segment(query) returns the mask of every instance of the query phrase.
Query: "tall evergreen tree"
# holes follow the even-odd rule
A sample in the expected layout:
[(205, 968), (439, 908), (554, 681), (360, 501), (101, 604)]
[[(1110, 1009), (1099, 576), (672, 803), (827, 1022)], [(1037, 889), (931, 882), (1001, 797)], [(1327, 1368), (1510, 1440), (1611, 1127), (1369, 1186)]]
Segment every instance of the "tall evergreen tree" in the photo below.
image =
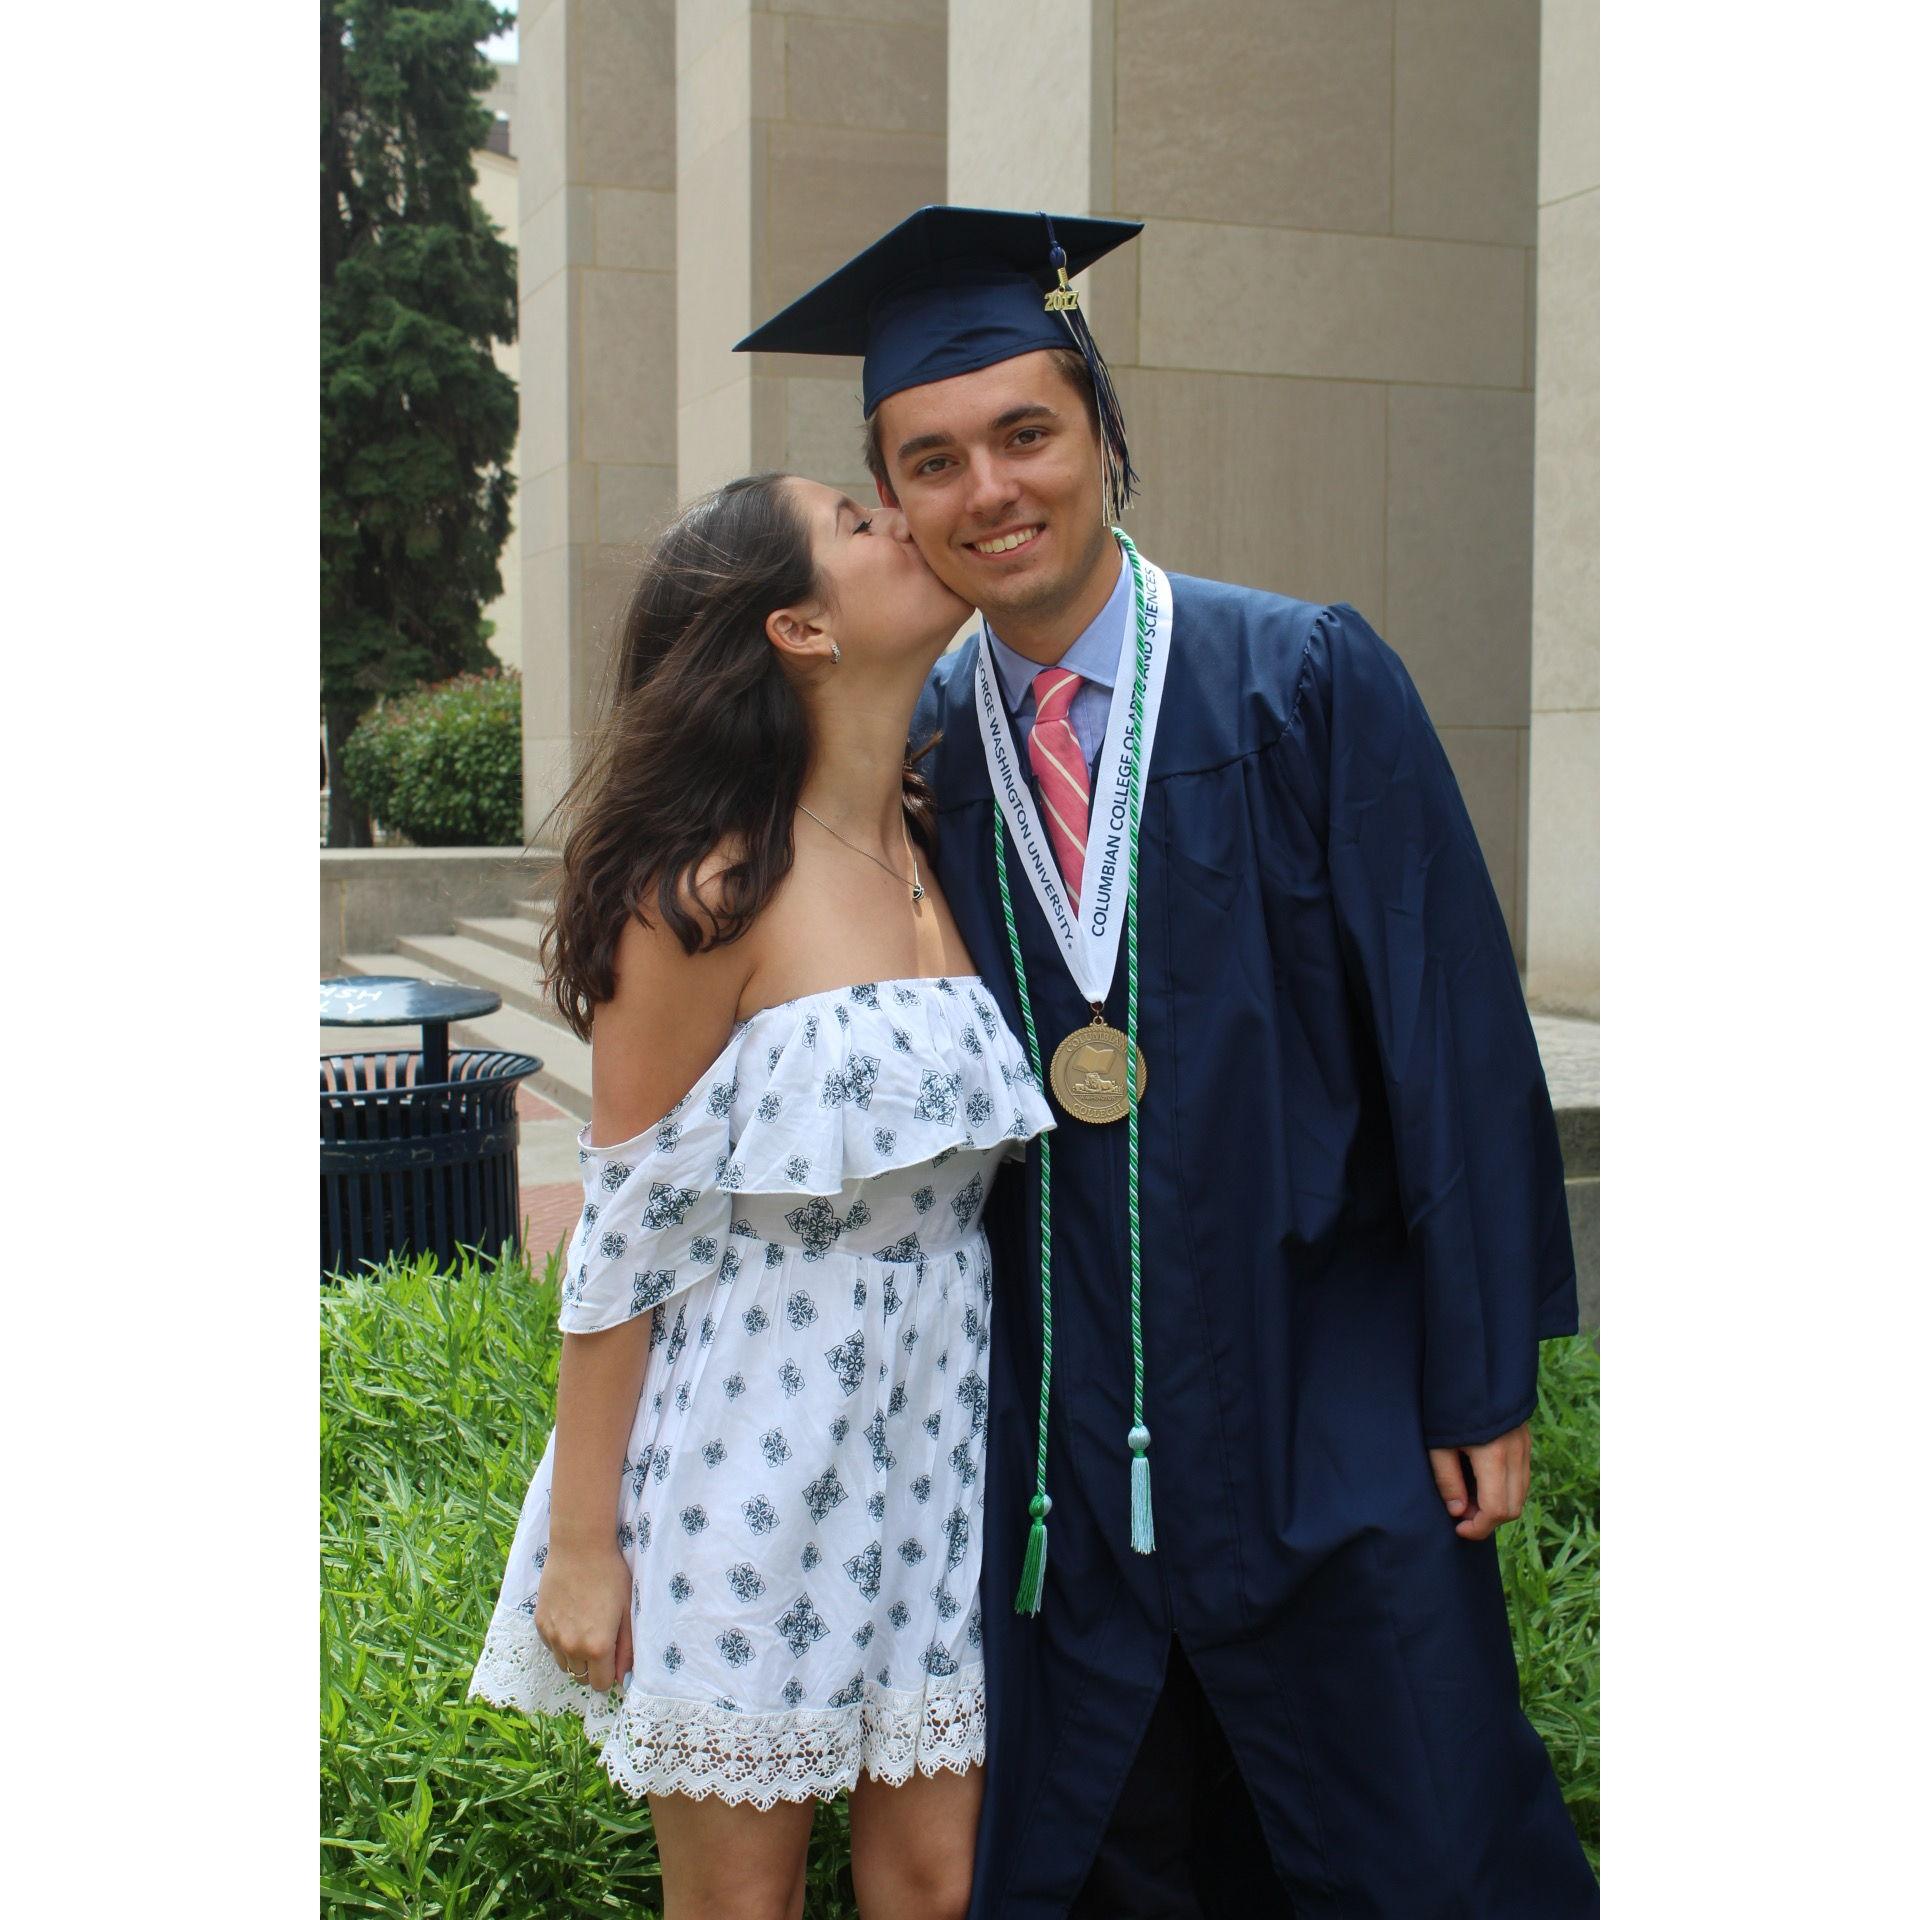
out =
[(321, 0), (321, 680), (332, 780), (329, 844), (368, 845), (367, 811), (347, 791), (339, 749), (359, 718), (380, 694), (490, 663), (480, 615), (501, 590), (498, 557), (508, 533), (512, 478), (506, 469), (518, 428), (515, 385), (492, 361), (491, 343), (513, 339), (516, 325), (514, 256), (475, 200), (472, 151), (484, 142), (491, 121), (479, 97), (492, 72), (478, 45), (510, 22), (489, 0)]

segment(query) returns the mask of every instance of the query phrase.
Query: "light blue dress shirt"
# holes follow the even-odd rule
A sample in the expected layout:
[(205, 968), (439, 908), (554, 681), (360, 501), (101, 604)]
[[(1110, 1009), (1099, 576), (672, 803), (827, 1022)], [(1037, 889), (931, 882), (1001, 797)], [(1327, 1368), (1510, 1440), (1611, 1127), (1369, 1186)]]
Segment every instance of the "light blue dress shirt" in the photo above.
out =
[[(1128, 622), (1130, 573), (1124, 564), (1110, 599), (1057, 664), (1082, 676), (1082, 683), (1073, 693), (1068, 717), (1085, 754), (1091, 777), (1097, 770)], [(1037, 706), (1032, 683), (1045, 666), (1027, 659), (985, 627), (1008, 707), (1014, 719), (1024, 757)]]

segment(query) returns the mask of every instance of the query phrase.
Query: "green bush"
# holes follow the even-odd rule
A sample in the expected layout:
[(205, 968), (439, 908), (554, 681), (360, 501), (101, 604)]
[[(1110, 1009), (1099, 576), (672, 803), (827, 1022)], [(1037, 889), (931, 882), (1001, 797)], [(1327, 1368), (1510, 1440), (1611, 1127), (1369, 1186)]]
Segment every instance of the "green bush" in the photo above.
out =
[[(647, 1811), (611, 1785), (576, 1720), (531, 1717), (466, 1699), (523, 1498), (550, 1428), (558, 1355), (558, 1254), (539, 1281), (515, 1258), (435, 1272), (431, 1258), (325, 1288), (322, 1305), (322, 1905), (325, 1916), (385, 1915), (414, 1920), (541, 1920), (660, 1912), (659, 1866)], [(810, 1872), (809, 1920), (854, 1920), (845, 1804), (840, 1802), (816, 1818)]]
[[(436, 1272), (430, 1259), (326, 1288), (321, 1309), (323, 1915), (382, 1915), (424, 1920), (552, 1920), (659, 1912), (659, 1866), (647, 1812), (611, 1785), (576, 1720), (544, 1720), (466, 1700), (466, 1685), (485, 1632), (527, 1483), (546, 1443), (556, 1378), (558, 1254), (538, 1281), (517, 1258)], [(1535, 1503), (1501, 1535), (1525, 1704), (1547, 1741), (1584, 1840), (1597, 1841), (1597, 1361), (1586, 1342), (1561, 1342), (1544, 1351)], [(845, 1800), (816, 1815), (809, 1866), (808, 1920), (854, 1920)]]
[(349, 787), (386, 829), (419, 846), (511, 846), (522, 839), (521, 686), (517, 671), (500, 669), (457, 677), (386, 702), (363, 719), (343, 747), (343, 767)]

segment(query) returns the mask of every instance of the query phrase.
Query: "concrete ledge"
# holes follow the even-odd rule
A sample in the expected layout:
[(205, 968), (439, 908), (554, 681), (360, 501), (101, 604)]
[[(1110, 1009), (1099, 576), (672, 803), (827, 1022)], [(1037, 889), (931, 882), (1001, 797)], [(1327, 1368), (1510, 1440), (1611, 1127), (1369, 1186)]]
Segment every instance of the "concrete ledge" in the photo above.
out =
[(1531, 1015), (1554, 1108), (1563, 1159), (1583, 1330), (1598, 1333), (1600, 1302), (1600, 1029), (1598, 1021), (1555, 1013), (1536, 1007)]
[(1600, 1182), (1598, 1178), (1568, 1178), (1565, 1184), (1574, 1249), (1581, 1330), (1598, 1334), (1600, 1315)]
[(449, 933), (461, 917), (510, 915), (516, 901), (542, 893), (555, 860), (550, 852), (517, 848), (388, 848), (322, 851), (320, 858), (321, 921), (320, 972), (323, 977), (340, 974), (344, 954), (389, 951), (403, 935)]

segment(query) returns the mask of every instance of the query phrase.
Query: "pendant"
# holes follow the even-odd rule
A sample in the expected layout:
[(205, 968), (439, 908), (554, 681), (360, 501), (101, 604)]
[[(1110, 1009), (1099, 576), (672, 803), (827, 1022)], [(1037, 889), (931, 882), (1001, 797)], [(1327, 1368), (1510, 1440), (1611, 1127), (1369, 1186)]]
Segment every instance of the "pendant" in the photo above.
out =
[(912, 884), (911, 893), (911, 902), (916, 905), (920, 904), (925, 898), (925, 887), (917, 878)]
[(1073, 1117), (1089, 1124), (1105, 1124), (1124, 1119), (1129, 1112), (1126, 1047), (1133, 1050), (1136, 1102), (1144, 1098), (1148, 1078), (1144, 1054), (1127, 1033), (1105, 1022), (1096, 1008), (1093, 1022), (1067, 1035), (1055, 1050), (1048, 1072), (1052, 1089), (1061, 1106)]

